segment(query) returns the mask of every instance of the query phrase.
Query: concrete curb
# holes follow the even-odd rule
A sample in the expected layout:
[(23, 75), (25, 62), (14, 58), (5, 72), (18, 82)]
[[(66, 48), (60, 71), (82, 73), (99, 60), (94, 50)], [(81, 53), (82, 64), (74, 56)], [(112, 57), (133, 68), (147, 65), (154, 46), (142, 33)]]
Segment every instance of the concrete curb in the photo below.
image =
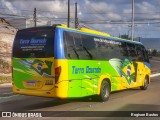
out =
[(156, 74), (151, 74), (150, 78), (151, 77), (152, 78), (153, 77), (160, 76), (160, 73), (154, 73)]
[(8, 87), (12, 86), (12, 83), (2, 83), (4, 84), (0, 84), (0, 87)]

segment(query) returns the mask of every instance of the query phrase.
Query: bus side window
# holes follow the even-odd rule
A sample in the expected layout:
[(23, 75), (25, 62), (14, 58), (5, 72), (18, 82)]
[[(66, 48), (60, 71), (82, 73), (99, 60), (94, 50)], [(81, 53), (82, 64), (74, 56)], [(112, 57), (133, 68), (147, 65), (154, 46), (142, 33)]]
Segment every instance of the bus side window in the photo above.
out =
[(135, 44), (129, 43), (127, 43), (129, 55), (130, 60), (132, 61), (136, 61), (137, 59), (137, 55), (136, 51)]
[(71, 59), (78, 59), (76, 54), (75, 53), (74, 48), (75, 50), (75, 45), (73, 35), (73, 33), (67, 32), (65, 30), (64, 34), (65, 48), (65, 54), (66, 58)]
[[(79, 59), (83, 60), (88, 59), (89, 59), (88, 54), (85, 52), (84, 47), (87, 47), (83, 45), (83, 41), (82, 38), (83, 40), (83, 35), (82, 34), (74, 33), (74, 38), (75, 48), (77, 49), (75, 49), (79, 57)], [(85, 40), (87, 41), (90, 39)], [(87, 46), (89, 46), (88, 44)]]
[(139, 62), (143, 62), (144, 60), (143, 52), (141, 46), (142, 45), (136, 45), (137, 58), (138, 63)]
[(68, 59), (76, 59), (87, 60), (92, 59), (93, 55), (95, 55), (94, 51), (92, 54), (93, 48), (94, 50), (95, 45), (94, 41), (92, 37), (88, 35), (78, 34), (80, 33), (69, 32), (65, 31), (64, 33), (65, 47), (65, 54)]
[(140, 47), (142, 48), (143, 56), (144, 57), (144, 61), (149, 63), (149, 59), (148, 56), (147, 51), (144, 46)]
[(87, 35), (82, 34), (81, 36), (83, 48), (85, 57), (85, 59), (97, 59), (96, 42), (95, 44), (94, 37), (93, 36)]
[(129, 55), (127, 47), (126, 42), (121, 42), (121, 46), (120, 44), (121, 48), (120, 50), (121, 58), (123, 61), (124, 59), (129, 57)]
[[(95, 44), (95, 51), (97, 59), (104, 60), (109, 60), (109, 56), (110, 48), (109, 44), (104, 42), (96, 41)], [(98, 39), (101, 39), (97, 37), (95, 37)]]

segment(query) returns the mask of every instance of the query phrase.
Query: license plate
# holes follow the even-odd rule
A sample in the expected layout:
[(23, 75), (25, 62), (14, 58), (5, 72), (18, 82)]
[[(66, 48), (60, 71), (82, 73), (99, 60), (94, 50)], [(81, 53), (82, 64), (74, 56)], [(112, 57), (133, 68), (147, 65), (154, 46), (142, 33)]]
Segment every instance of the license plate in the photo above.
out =
[(35, 83), (33, 82), (27, 82), (27, 85), (30, 86), (35, 86)]

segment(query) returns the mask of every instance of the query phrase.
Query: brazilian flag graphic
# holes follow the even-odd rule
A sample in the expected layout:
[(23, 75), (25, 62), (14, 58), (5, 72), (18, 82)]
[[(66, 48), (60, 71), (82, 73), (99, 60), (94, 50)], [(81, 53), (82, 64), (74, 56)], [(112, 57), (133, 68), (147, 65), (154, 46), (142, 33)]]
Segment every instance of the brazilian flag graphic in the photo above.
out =
[[(128, 84), (130, 85), (131, 83), (131, 81), (137, 82), (134, 80), (136, 79), (135, 76), (135, 72), (131, 74), (131, 69), (135, 69), (136, 71), (135, 67), (135, 63), (130, 63), (132, 62), (127, 59), (126, 58), (123, 62), (123, 63), (120, 70), (122, 75), (126, 78)], [(127, 67), (127, 73), (126, 73), (122, 70), (125, 70), (123, 69)], [(130, 64), (133, 64), (134, 68), (130, 66), (132, 65)]]
[(52, 62), (44, 60), (46, 61), (44, 61), (36, 59), (35, 59), (32, 64), (32, 69), (33, 69), (42, 76), (44, 73), (48, 75), (51, 75), (52, 63)]

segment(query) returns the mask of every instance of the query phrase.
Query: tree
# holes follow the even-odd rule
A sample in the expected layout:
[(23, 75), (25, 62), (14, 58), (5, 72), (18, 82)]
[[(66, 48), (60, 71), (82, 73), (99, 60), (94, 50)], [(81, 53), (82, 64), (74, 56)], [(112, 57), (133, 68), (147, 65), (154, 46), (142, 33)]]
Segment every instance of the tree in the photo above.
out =
[(121, 35), (120, 37), (124, 39), (129, 39), (128, 35)]
[(153, 57), (154, 56), (157, 56), (157, 50), (155, 48), (152, 52)]

